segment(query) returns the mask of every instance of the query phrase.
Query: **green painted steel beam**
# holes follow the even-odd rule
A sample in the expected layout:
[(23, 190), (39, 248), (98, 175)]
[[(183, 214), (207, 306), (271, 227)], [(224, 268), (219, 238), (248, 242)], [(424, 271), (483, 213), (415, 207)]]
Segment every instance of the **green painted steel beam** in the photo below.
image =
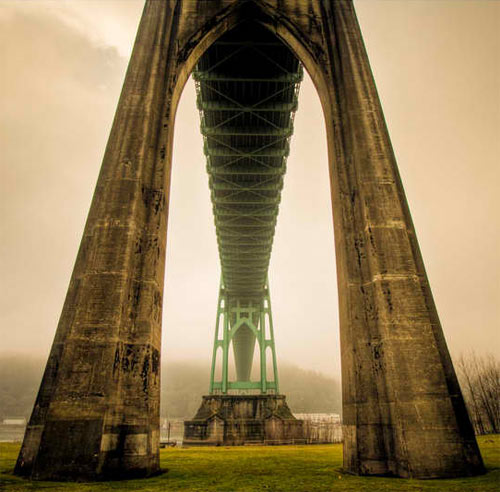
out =
[(205, 101), (197, 97), (197, 106), (200, 111), (220, 111), (243, 112), (279, 112), (288, 113), (296, 111), (298, 106), (298, 102), (296, 98), (291, 102), (277, 103), (267, 103), (254, 107), (242, 107), (227, 101)]
[(268, 230), (255, 231), (255, 230), (246, 231), (238, 230), (229, 230), (230, 228), (226, 231), (220, 230), (217, 234), (217, 240), (220, 242), (225, 242), (229, 243), (232, 242), (239, 245), (245, 243), (257, 245), (270, 245), (273, 239), (272, 234), (270, 234)]
[(239, 258), (233, 258), (229, 259), (221, 259), (221, 264), (223, 267), (230, 268), (234, 271), (246, 269), (251, 268), (253, 272), (266, 272), (267, 270), (266, 265), (262, 266), (262, 262), (258, 263), (258, 260), (254, 259), (251, 261), (245, 261)]
[(236, 242), (239, 241), (240, 243), (244, 242), (248, 242), (254, 238), (255, 242), (251, 244), (255, 244), (258, 242), (262, 245), (271, 245), (273, 238), (273, 234), (268, 234), (268, 230), (260, 231), (257, 236), (257, 231), (240, 231), (228, 228), (228, 230), (219, 229), (216, 233), (217, 239), (220, 241)]
[(248, 200), (248, 197), (240, 198), (236, 196), (212, 196), (212, 200), (215, 206), (220, 205), (218, 204), (225, 205), (231, 204), (236, 205), (253, 205), (251, 206), (269, 204), (278, 205), (281, 200), (281, 196), (273, 197), (264, 197), (251, 200)]
[(240, 157), (249, 158), (271, 157), (280, 159), (289, 155), (289, 145), (287, 145), (283, 148), (276, 148), (268, 147), (261, 149), (255, 149), (251, 147), (242, 147), (237, 149), (221, 146), (204, 147), (204, 151), (205, 155), (213, 157), (232, 157), (236, 158)]
[(258, 266), (262, 263), (261, 262), (260, 257), (259, 259), (255, 259), (251, 261), (246, 260), (238, 259), (227, 260), (221, 259), (221, 263), (224, 268), (231, 268), (239, 271), (241, 269), (247, 269), (249, 268), (256, 271), (268, 271), (265, 267), (263, 268)]
[[(215, 225), (218, 227), (233, 227), (239, 230), (252, 231), (256, 229), (261, 229), (269, 227), (268, 225), (264, 224), (237, 224), (226, 222), (221, 222), (215, 219)], [(265, 231), (265, 234), (268, 235), (273, 232), (274, 232), (274, 227), (275, 223), (270, 225), (273, 229), (272, 231)], [(264, 232), (261, 233), (264, 234)]]
[(281, 191), (283, 184), (282, 176), (272, 176), (262, 177), (259, 175), (253, 174), (252, 176), (238, 178), (218, 177), (210, 176), (209, 181), (209, 185), (212, 193), (219, 191), (249, 192), (260, 191)]
[(225, 227), (244, 228), (248, 227), (253, 228), (264, 228), (273, 230), (273, 229), (276, 224), (277, 217), (275, 213), (273, 216), (267, 216), (257, 215), (253, 216), (249, 214), (232, 215), (229, 218), (228, 215), (220, 215), (217, 213), (214, 218), (216, 226)]
[(273, 234), (268, 234), (268, 232), (265, 228), (263, 231), (248, 231), (244, 232), (228, 227), (227, 229), (217, 228), (216, 235), (219, 240), (223, 241), (228, 240), (228, 241), (233, 240), (247, 241), (251, 239), (254, 239), (261, 242), (264, 241), (268, 244), (271, 244), (273, 238)]
[(281, 158), (288, 155), (289, 151), (289, 147), (276, 149), (274, 148), (269, 148), (261, 150), (244, 147), (236, 151), (236, 150), (221, 146), (214, 146), (209, 148), (205, 147), (204, 151), (205, 155), (209, 155), (212, 157), (246, 157), (244, 158), (253, 157), (268, 157)]
[[(244, 249), (249, 246), (259, 247), (266, 246), (271, 246), (271, 242), (265, 237), (261, 236), (255, 239), (251, 237), (222, 236), (217, 238), (217, 242), (220, 250), (222, 246), (225, 246), (237, 248), (240, 250)], [(219, 256), (222, 254), (220, 252)]]
[(230, 246), (244, 248), (255, 246), (271, 245), (273, 241), (272, 239), (268, 240), (264, 239), (256, 239), (253, 241), (232, 241), (229, 239), (222, 241), (218, 241), (220, 249), (223, 246), (232, 247)]
[[(238, 283), (241, 285), (248, 285), (249, 280), (260, 279), (258, 280), (265, 278), (265, 274), (266, 270), (262, 269), (259, 271), (255, 270), (251, 272), (246, 273), (242, 275), (238, 272), (234, 272), (230, 269), (224, 269), (224, 273), (225, 277), (229, 283), (234, 284)], [(264, 281), (259, 287), (263, 288)], [(242, 277), (246, 277), (243, 279)]]
[(192, 74), (195, 81), (204, 82), (225, 82), (248, 83), (283, 83), (294, 84), (299, 82), (303, 79), (300, 73), (288, 73), (272, 77), (238, 77), (210, 72), (194, 71)]
[[(225, 167), (219, 169), (211, 167), (213, 168), (207, 170), (208, 174), (215, 177), (220, 176), (256, 176), (257, 172), (251, 172), (244, 170), (237, 169)], [(258, 175), (267, 177), (270, 176), (283, 176), (286, 172), (285, 166), (277, 168), (266, 168), (259, 171)]]
[(251, 258), (256, 258), (259, 262), (264, 257), (271, 254), (271, 248), (270, 246), (266, 248), (251, 246), (246, 246), (243, 248), (239, 248), (226, 246), (223, 253), (220, 254), (221, 260), (227, 258), (237, 258), (235, 259), (251, 257)]
[[(261, 381), (255, 381), (257, 382), (249, 381), (241, 381), (237, 382), (227, 382), (227, 389), (232, 390), (253, 390), (251, 389), (260, 390), (261, 388)], [(267, 389), (270, 390), (270, 389), (274, 390), (276, 389), (276, 385), (274, 381), (267, 381)], [(213, 390), (222, 390), (222, 382), (213, 382)]]
[(261, 210), (256, 210), (242, 213), (241, 211), (237, 210), (224, 210), (223, 208), (219, 208), (216, 212), (218, 217), (244, 217), (248, 216), (253, 217), (270, 217), (268, 216), (276, 217), (277, 213), (275, 209)]
[(213, 136), (221, 136), (260, 137), (290, 137), (293, 133), (293, 125), (288, 125), (287, 127), (281, 128), (261, 126), (246, 127), (236, 126), (209, 126), (205, 124), (201, 124), (201, 134), (208, 137)]
[(280, 192), (283, 187), (283, 181), (278, 177), (273, 177), (271, 178), (267, 178), (267, 182), (270, 179), (275, 179), (278, 181), (274, 183), (265, 182), (261, 184), (259, 181), (257, 181), (247, 185), (245, 185), (243, 181), (231, 181), (227, 180), (215, 182), (211, 185), (212, 190), (217, 191), (241, 191), (250, 192), (263, 191)]

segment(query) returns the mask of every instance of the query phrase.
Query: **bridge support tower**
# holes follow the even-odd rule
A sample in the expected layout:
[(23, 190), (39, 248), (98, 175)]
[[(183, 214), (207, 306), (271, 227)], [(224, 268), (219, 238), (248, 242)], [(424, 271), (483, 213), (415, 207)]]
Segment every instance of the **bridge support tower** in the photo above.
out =
[[(257, 302), (247, 301), (244, 306), (240, 301), (232, 302), (227, 293), (223, 282), (221, 281), (218, 303), (209, 395), (203, 397), (201, 406), (193, 419), (185, 422), (183, 445), (205, 445), (288, 444), (305, 442), (302, 422), (294, 417), (286, 402), (286, 397), (279, 393), (278, 373), (274, 337), (269, 286), (269, 281), (265, 286), (263, 298)], [(251, 372), (254, 347), (258, 344), (260, 377), (258, 381), (251, 381)], [(229, 381), (229, 363), (231, 346), (234, 351), (236, 381)], [(268, 381), (267, 350), (271, 352), (273, 379)], [(216, 378), (218, 353), (220, 353), (220, 378)], [(237, 333), (244, 334), (241, 338), (237, 338)]]
[(173, 133), (176, 109), (184, 85), (201, 55), (223, 34), (252, 18), (293, 50), (313, 79), (323, 106), (327, 133), (339, 295), (344, 435), (344, 468), (354, 474), (383, 474), (421, 478), (467, 476), (485, 471), (437, 314), (364, 45), (351, 0), (311, 0), (307, 1), (251, 0), (147, 0), (55, 338), (15, 470), (18, 475), (43, 480), (88, 480), (148, 476), (159, 471), (159, 417), (161, 322)]
[[(265, 287), (263, 299), (256, 303), (251, 301), (246, 302), (244, 306), (239, 300), (233, 305), (227, 295), (222, 281), (219, 294), (212, 362), (210, 380), (210, 394), (226, 394), (230, 391), (251, 392), (257, 391), (261, 394), (271, 393), (279, 394), (278, 372), (276, 354), (269, 288), (267, 283)], [(260, 377), (258, 381), (250, 381), (253, 350), (256, 341), (259, 350), (260, 370)], [(236, 368), (236, 381), (229, 381), (229, 364), (231, 343), (233, 343), (234, 356)], [(267, 351), (270, 351), (272, 360), (272, 380), (268, 380)], [(221, 362), (221, 377), (217, 380), (216, 374), (218, 354), (220, 354)], [(240, 329), (246, 332), (240, 340), (236, 337)]]

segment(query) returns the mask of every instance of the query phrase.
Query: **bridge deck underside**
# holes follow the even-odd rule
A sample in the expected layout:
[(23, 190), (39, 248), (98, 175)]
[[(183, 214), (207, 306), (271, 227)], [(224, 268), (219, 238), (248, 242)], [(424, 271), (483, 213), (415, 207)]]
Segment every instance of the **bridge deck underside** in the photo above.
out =
[(209, 48), (199, 61), (194, 73), (208, 173), (223, 280), (228, 297), (235, 300), (260, 302), (264, 292), (290, 142), (293, 131), (293, 118), (297, 105), (298, 91), (303, 70), (296, 57), (273, 33), (255, 23), (245, 23), (223, 36)]

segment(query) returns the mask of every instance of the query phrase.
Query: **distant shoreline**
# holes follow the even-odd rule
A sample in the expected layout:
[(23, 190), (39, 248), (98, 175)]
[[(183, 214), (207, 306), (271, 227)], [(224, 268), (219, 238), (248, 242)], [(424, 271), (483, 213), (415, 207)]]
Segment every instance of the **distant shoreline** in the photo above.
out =
[(26, 427), (26, 425), (9, 425), (0, 423), (0, 442), (21, 442), (23, 439)]

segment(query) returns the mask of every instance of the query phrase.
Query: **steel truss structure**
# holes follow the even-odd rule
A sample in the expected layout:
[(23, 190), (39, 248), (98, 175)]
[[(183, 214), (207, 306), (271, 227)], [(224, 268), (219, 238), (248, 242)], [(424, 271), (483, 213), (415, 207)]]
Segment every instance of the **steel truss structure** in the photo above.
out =
[[(270, 391), (278, 392), (278, 380), (267, 276), (279, 206), (293, 126), (294, 115), (298, 105), (298, 93), (303, 74), (302, 66), (292, 52), (269, 31), (258, 24), (249, 22), (228, 33), (213, 44), (201, 58), (193, 74), (196, 85), (198, 106), (203, 137), (222, 273), (210, 385), (210, 392), (258, 390), (263, 393)], [(260, 345), (261, 375), (259, 382), (250, 381), (251, 370), (256, 339)], [(228, 382), (228, 355), (230, 342), (233, 346), (237, 381)], [(275, 381), (267, 381), (265, 349), (271, 346)], [(214, 381), (217, 350), (222, 347), (222, 381)], [(270, 339), (265, 339), (264, 319), (267, 315), (271, 332)], [(223, 336), (219, 338), (221, 319)]]
[[(264, 294), (258, 305), (250, 301), (243, 303), (237, 300), (236, 305), (230, 305), (224, 284), (221, 279), (218, 302), (210, 382), (210, 394), (219, 393), (225, 394), (231, 390), (248, 392), (257, 390), (261, 393), (273, 392), (279, 395), (279, 388), (277, 364), (269, 287), (268, 281), (264, 290)], [(260, 381), (250, 381), (248, 376), (247, 380), (229, 381), (229, 348), (239, 330), (246, 331), (246, 335), (241, 340), (248, 343), (249, 336), (258, 342), (260, 362)], [(272, 380), (268, 380), (267, 355), (269, 350), (272, 358)], [(221, 376), (219, 380), (216, 379), (217, 358), (220, 351), (222, 356), (221, 365)], [(248, 366), (247, 361), (235, 358), (236, 364)], [(234, 344), (235, 356), (240, 353), (238, 344)]]

